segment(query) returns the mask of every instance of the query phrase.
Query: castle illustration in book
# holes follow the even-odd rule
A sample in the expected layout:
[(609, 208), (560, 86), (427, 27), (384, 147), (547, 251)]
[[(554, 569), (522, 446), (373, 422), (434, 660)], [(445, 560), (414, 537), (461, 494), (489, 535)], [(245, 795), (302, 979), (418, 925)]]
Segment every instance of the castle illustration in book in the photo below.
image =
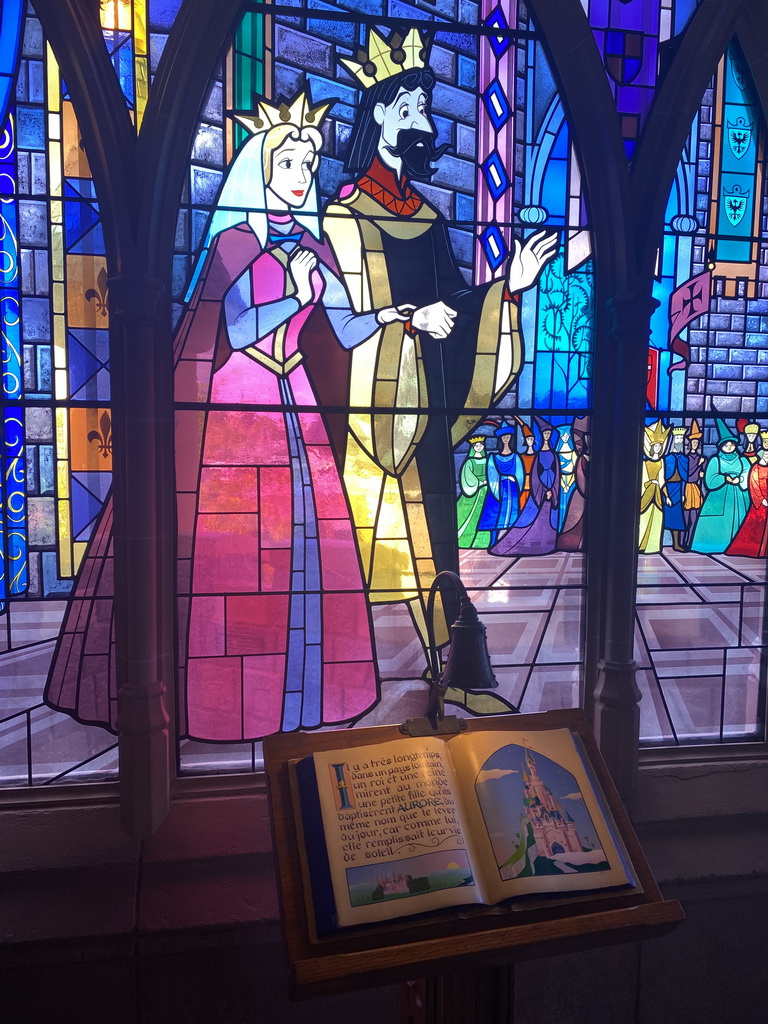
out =
[(563, 808), (550, 789), (539, 776), (535, 758), (531, 752), (526, 752), (526, 771), (523, 777), (525, 793), (524, 800), (525, 812), (539, 854), (550, 857), (567, 852), (581, 853), (586, 851), (579, 836), (575, 821)]
[(524, 744), (510, 744), (499, 749), (486, 761), (476, 779), (476, 791), (502, 880), (528, 876), (606, 871), (607, 863), (577, 781), (563, 766)]
[(380, 886), (384, 895), (409, 894), (408, 879), (404, 874), (397, 872), (392, 872), (387, 874), (382, 874), (377, 877), (378, 886)]

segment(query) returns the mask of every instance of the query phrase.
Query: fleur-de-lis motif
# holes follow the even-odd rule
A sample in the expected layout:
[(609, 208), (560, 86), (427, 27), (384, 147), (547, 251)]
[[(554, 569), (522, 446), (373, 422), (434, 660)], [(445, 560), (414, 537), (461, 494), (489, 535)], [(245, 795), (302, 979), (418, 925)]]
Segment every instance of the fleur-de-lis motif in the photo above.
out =
[(88, 433), (87, 438), (89, 443), (97, 443), (99, 451), (106, 460), (112, 453), (111, 420), (109, 411), (103, 411), (99, 420), (99, 424), (100, 430), (93, 430)]
[(106, 269), (102, 267), (97, 276), (97, 284), (98, 290), (93, 288), (89, 289), (85, 292), (85, 298), (87, 302), (95, 301), (97, 310), (101, 313), (102, 317), (106, 317), (108, 309), (107, 301), (108, 287), (108, 282)]

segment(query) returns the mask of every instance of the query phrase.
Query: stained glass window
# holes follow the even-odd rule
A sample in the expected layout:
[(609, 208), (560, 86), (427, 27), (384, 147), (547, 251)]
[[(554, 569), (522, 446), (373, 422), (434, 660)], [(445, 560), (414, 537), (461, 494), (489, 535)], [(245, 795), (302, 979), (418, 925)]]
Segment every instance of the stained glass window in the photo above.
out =
[(149, 57), (147, 27), (147, 0), (100, 0), (102, 31), (109, 55), (137, 129), (140, 127), (147, 101), (149, 85)]
[(621, 134), (628, 159), (632, 157), (654, 97), (656, 88), (676, 50), (677, 44), (700, 0), (645, 0), (641, 3), (628, 3), (624, 0), (581, 0), (589, 20), (615, 101)]
[[(4, 784), (42, 784), (108, 776), (116, 771), (115, 736), (84, 724), (95, 716), (87, 695), (90, 678), (109, 679), (112, 670), (109, 620), (96, 627), (100, 604), (92, 604), (88, 645), (82, 643), (87, 625), (77, 601), (66, 604), (87, 545), (93, 545), (99, 512), (111, 482), (111, 428), (106, 264), (99, 209), (76, 119), (54, 55), (31, 8), (22, 22), (23, 5), (3, 4), (0, 43), (6, 92), (2, 146), (2, 278), (4, 442), (0, 526), (0, 780)], [(60, 673), (45, 686), (54, 649), (58, 649)], [(47, 691), (72, 715), (55, 711), (43, 701)], [(103, 573), (111, 569), (111, 550), (103, 551)], [(95, 592), (99, 579), (78, 584)]]
[[(683, 146), (658, 240), (639, 222), (654, 202), (643, 162), (659, 143), (659, 120), (674, 120), (664, 86), (687, 44), (723, 27), (697, 0), (587, 0), (562, 8), (603, 113), (604, 136), (582, 132), (584, 109), (573, 94), (566, 46), (545, 5), (499, 0), (444, 0), (419, 6), (381, 0), (243, 2), (221, 53), (211, 51), (193, 72), (177, 52), (188, 7), (180, 0), (102, 0), (92, 6), (109, 59), (99, 90), (121, 92), (135, 130), (116, 143), (130, 167), (138, 152), (150, 154), (174, 92), (210, 78), (195, 128), (174, 125), (190, 157), (180, 197), (149, 179), (137, 190), (149, 211), (179, 201), (172, 262), (155, 272), (170, 291), (171, 319), (156, 326), (158, 421), (173, 402), (175, 465), (162, 482), (177, 500), (175, 550), (163, 541), (146, 563), (148, 592), (176, 568), (176, 676), (170, 681), (158, 640), (181, 773), (258, 769), (261, 738), (276, 731), (397, 722), (423, 712), (426, 692), (427, 593), (438, 570), (458, 571), (486, 623), (497, 687), (448, 693), (449, 710), (469, 715), (575, 706), (622, 628), (629, 651), (630, 604), (622, 627), (608, 621), (605, 550), (585, 549), (590, 508), (613, 539), (623, 529), (628, 599), (635, 542), (627, 522), (589, 497), (594, 423), (599, 503), (609, 456), (625, 451), (609, 439), (608, 391), (621, 379), (615, 345), (637, 342), (602, 322), (623, 287), (642, 299), (657, 245), (643, 413), (621, 436), (643, 437), (642, 465), (626, 466), (628, 486), (640, 476), (636, 624), (642, 739), (654, 744), (743, 741), (764, 737), (764, 491), (768, 444), (765, 129), (759, 98), (737, 39), (724, 49)], [(139, 630), (114, 599), (108, 275), (125, 270), (124, 254), (152, 235), (143, 222), (107, 254), (101, 209), (70, 94), (32, 7), (6, 2), (0, 15), (2, 426), (0, 492), (0, 782), (14, 785), (113, 777), (116, 769), (115, 603), (128, 643)], [(456, 600), (448, 590), (437, 601), (436, 638), (445, 657)], [(615, 161), (616, 191), (602, 203), (606, 145)], [(590, 566), (590, 652), (585, 645), (588, 555)], [(157, 71), (169, 71), (162, 93), (151, 94)], [(174, 395), (161, 396), (171, 361)]]
[[(578, 704), (583, 664), (584, 518), (588, 469), (593, 299), (591, 249), (580, 173), (563, 108), (534, 25), (524, 8), (466, 5), (461, 20), (410, 10), (402, 24), (379, 24), (349, 4), (268, 16), (253, 5), (243, 16), (199, 122), (178, 228), (174, 282), (177, 319), (175, 389), (179, 544), (180, 728), (182, 770), (253, 766), (261, 737), (273, 731), (392, 720), (422, 712), (426, 591), (439, 568), (456, 568), (479, 600), (499, 687), (464, 698), (462, 714)], [(369, 83), (380, 92), (409, 74), (423, 94), (421, 115), (436, 144), (427, 167), (409, 166), (401, 188), (379, 159)], [(259, 156), (283, 123), (313, 138), (307, 202), (276, 204)], [(297, 244), (321, 270), (325, 295), (297, 313), (291, 255)], [(537, 273), (510, 292), (504, 280), (515, 253), (525, 242), (541, 261)], [(441, 295), (456, 302), (432, 335), (405, 321)], [(379, 211), (372, 226), (356, 209), (357, 200)], [(323, 143), (306, 130), (317, 120)]]
[(146, 0), (146, 16), (149, 33), (149, 64), (150, 86), (166, 44), (169, 33), (175, 22), (181, 6), (182, 0)]
[(650, 742), (742, 741), (761, 737), (764, 727), (765, 657), (763, 626), (765, 607), (766, 503), (768, 474), (768, 291), (765, 283), (768, 248), (766, 236), (765, 127), (743, 56), (735, 41), (722, 59), (691, 128), (670, 195), (654, 293), (660, 304), (653, 319), (648, 371), (648, 409), (641, 504), (637, 642), (640, 671), (642, 734)]
[(171, 29), (181, 6), (182, 0), (99, 0), (100, 19), (105, 45), (136, 129), (140, 130), (151, 85)]

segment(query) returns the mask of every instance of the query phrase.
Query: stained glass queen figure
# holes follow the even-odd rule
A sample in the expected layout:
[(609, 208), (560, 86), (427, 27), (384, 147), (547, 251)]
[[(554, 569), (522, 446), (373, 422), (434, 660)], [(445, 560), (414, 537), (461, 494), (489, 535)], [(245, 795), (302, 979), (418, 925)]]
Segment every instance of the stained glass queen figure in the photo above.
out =
[[(355, 315), (329, 249), (320, 238), (315, 177), (322, 140), (319, 127), (330, 105), (313, 107), (308, 94), (300, 93), (291, 104), (260, 104), (257, 117), (238, 117), (251, 134), (227, 174), (192, 280), (191, 296), (177, 333), (176, 398), (179, 403), (210, 403), (207, 412), (180, 409), (176, 421), (179, 554), (182, 580), (188, 574), (188, 599), (181, 598), (182, 664), (186, 679), (182, 733), (200, 740), (231, 742), (258, 739), (273, 732), (351, 721), (377, 700), (369, 611), (363, 590), (356, 546), (343, 487), (301, 348), (302, 335), (314, 309), (322, 305), (337, 341), (344, 349), (359, 345), (382, 325), (408, 316), (393, 307)], [(57, 708), (80, 713), (76, 658), (54, 666), (47, 699)]]

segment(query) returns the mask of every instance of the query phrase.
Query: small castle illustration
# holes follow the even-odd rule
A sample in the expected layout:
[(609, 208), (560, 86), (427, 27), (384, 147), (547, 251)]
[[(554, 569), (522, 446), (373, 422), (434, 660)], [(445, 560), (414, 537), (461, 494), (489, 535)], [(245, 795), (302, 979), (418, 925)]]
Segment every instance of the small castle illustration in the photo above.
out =
[(531, 826), (536, 846), (540, 855), (551, 857), (559, 853), (584, 851), (575, 823), (539, 776), (533, 753), (526, 751), (526, 768), (523, 772), (524, 790), (523, 801), (527, 818)]
[(380, 886), (385, 895), (389, 895), (405, 893), (409, 893), (409, 889), (407, 876), (397, 873), (393, 873), (389, 875), (382, 875), (377, 878), (377, 885)]

